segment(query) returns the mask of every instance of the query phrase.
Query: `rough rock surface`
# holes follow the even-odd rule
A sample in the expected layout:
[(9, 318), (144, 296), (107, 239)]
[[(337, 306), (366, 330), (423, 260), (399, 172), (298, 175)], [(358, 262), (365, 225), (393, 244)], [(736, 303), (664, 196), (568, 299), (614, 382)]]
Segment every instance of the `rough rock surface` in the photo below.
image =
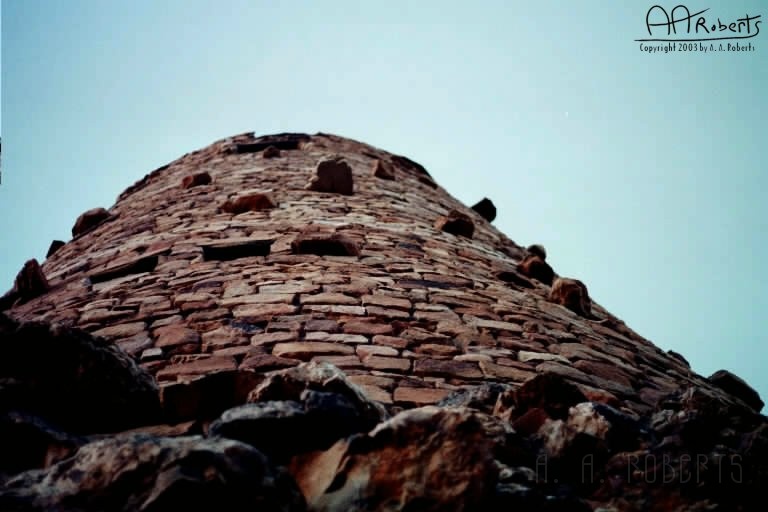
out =
[(117, 347), (79, 330), (36, 322), (18, 323), (0, 314), (0, 411), (18, 411), (38, 416), (58, 427), (79, 434), (116, 431), (159, 421), (160, 404), (154, 379)]
[(537, 254), (529, 254), (518, 265), (517, 270), (524, 275), (537, 280), (547, 285), (552, 285), (555, 275), (553, 269)]
[(308, 190), (349, 195), (353, 194), (353, 180), (352, 169), (342, 156), (333, 156), (322, 160), (317, 163), (316, 174), (307, 186)]
[(470, 217), (466, 214), (457, 210), (451, 210), (448, 215), (438, 218), (435, 224), (435, 228), (439, 230), (459, 236), (471, 238), (474, 232), (474, 224)]
[(206, 172), (200, 172), (185, 176), (182, 180), (182, 188), (186, 189), (198, 186), (206, 185), (210, 184), (212, 180), (210, 174)]
[(98, 207), (93, 209), (88, 210), (80, 215), (72, 228), (72, 236), (77, 237), (91, 230), (111, 217), (109, 213), (105, 208)]
[(423, 511), (460, 511), (479, 510), (493, 491), (495, 480), (491, 441), (481, 422), (470, 410), (446, 409), (430, 406), (403, 412), (379, 426), (368, 434), (352, 437), (319, 454), (311, 454), (295, 461), (291, 468), (311, 510), (318, 511), (418, 510)]
[(489, 198), (484, 198), (480, 201), (471, 207), (472, 209), (489, 222), (491, 222), (496, 218), (497, 212), (496, 206), (494, 204)]
[(97, 441), (82, 447), (73, 457), (44, 470), (26, 472), (5, 483), (0, 493), (0, 510), (45, 510), (70, 511), (93, 510), (130, 511), (168, 511), (186, 508), (193, 510), (258, 510), (284, 512), (305, 510), (304, 500), (292, 479), (281, 470), (271, 466), (266, 458), (256, 450), (242, 443), (225, 439), (204, 439), (199, 437), (162, 438), (138, 435)]
[(222, 211), (234, 214), (239, 214), (251, 211), (256, 211), (274, 208), (275, 206), (274, 202), (267, 194), (259, 193), (250, 193), (252, 194), (241, 195), (235, 198), (227, 200), (221, 207)]
[[(719, 373), (708, 379), (694, 373), (682, 356), (660, 350), (583, 293), (574, 302), (566, 292), (553, 303), (555, 275), (543, 247), (518, 245), (438, 186), (424, 167), (407, 158), (335, 135), (280, 134), (262, 137), (247, 133), (224, 139), (156, 169), (124, 191), (106, 215), (84, 216), (72, 239), (52, 253), (40, 267), (50, 288), (26, 301), (6, 301), (8, 318), (0, 316), (0, 432), (3, 447), (21, 447), (0, 463), (0, 480), (14, 479), (30, 500), (46, 500), (40, 489), (67, 489), (74, 450), (94, 440), (120, 442), (131, 453), (144, 453), (132, 439), (141, 431), (147, 446), (166, 446), (167, 436), (209, 435), (212, 443), (228, 435), (254, 444), (220, 452), (222, 463), (239, 467), (241, 450), (264, 449), (270, 465), (285, 462), (300, 481), (312, 509), (346, 507), (355, 490), (372, 492), (367, 510), (411, 509), (534, 510), (747, 510), (768, 479), (768, 430), (760, 397), (736, 376)], [(275, 207), (232, 214), (220, 208), (229, 200), (253, 193), (268, 194)], [(103, 495), (114, 494), (122, 502), (147, 490), (145, 482), (103, 487)], [(310, 463), (334, 468), (334, 481), (308, 478)], [(161, 491), (170, 510), (189, 503), (183, 493)], [(262, 438), (299, 429), (295, 442), (265, 442)], [(178, 184), (199, 173), (208, 173), (211, 181), (184, 189)], [(184, 446), (210, 452), (209, 440), (185, 437)], [(379, 475), (372, 462), (395, 471), (401, 463), (404, 475)], [(428, 457), (426, 465), (403, 452), (403, 446)], [(460, 464), (465, 453), (493, 462)], [(431, 442), (450, 439), (451, 455)], [(199, 487), (196, 479), (172, 488)], [(325, 161), (331, 170), (318, 173), (318, 162)], [(463, 442), (455, 432), (467, 428)]]
[(591, 311), (591, 300), (588, 293), (587, 287), (579, 280), (563, 278), (557, 278), (552, 285), (548, 300), (564, 306), (575, 313), (583, 317), (589, 318), (592, 316)]
[(5, 310), (16, 304), (22, 304), (39, 296), (44, 294), (49, 291), (50, 286), (37, 260), (32, 259), (27, 261), (17, 275), (12, 288), (0, 298), (0, 311)]
[(742, 400), (756, 411), (762, 410), (764, 404), (755, 390), (739, 377), (726, 370), (720, 370), (711, 375), (708, 379), (715, 385), (732, 395)]

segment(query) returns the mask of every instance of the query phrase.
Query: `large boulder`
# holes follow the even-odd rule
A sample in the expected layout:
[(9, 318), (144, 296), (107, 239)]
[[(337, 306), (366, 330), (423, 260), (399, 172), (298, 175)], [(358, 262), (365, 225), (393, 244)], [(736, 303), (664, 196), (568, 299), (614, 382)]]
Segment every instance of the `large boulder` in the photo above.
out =
[(306, 389), (300, 394), (300, 401), (271, 401), (247, 404), (225, 411), (222, 416), (210, 425), (209, 434), (243, 441), (257, 448), (276, 462), (285, 463), (294, 455), (311, 451), (328, 449), (334, 442), (356, 433), (368, 432), (372, 427), (372, 421), (366, 417), (366, 409), (357, 407), (342, 394), (317, 391)]
[(591, 305), (591, 300), (588, 293), (587, 287), (580, 281), (575, 279), (561, 278), (557, 278), (552, 285), (548, 299), (549, 301), (563, 306), (580, 316), (588, 318), (592, 318)]
[(50, 286), (37, 260), (35, 259), (29, 259), (24, 265), (15, 278), (13, 288), (0, 298), (0, 311), (8, 309), (14, 305), (24, 303), (48, 292)]
[(547, 285), (551, 285), (555, 276), (554, 272), (551, 266), (542, 259), (539, 255), (529, 254), (518, 264), (517, 269), (520, 273), (527, 277), (537, 280)]
[(0, 314), (0, 410), (25, 412), (42, 418), (59, 428), (77, 434), (117, 431), (158, 422), (160, 409), (158, 390), (153, 378), (136, 364), (133, 359), (116, 347), (83, 331), (58, 325), (33, 322), (20, 324)]
[(487, 198), (484, 198), (480, 201), (471, 207), (472, 209), (489, 222), (491, 222), (495, 219), (497, 214), (497, 210), (495, 206), (491, 200)]
[(306, 188), (313, 191), (322, 192), (335, 193), (345, 195), (353, 195), (353, 179), (352, 170), (349, 164), (342, 156), (331, 156), (318, 162), (316, 169), (316, 173)]
[(97, 441), (83, 446), (73, 457), (45, 469), (21, 473), (6, 483), (0, 493), (0, 510), (46, 511), (55, 510), (60, 512), (92, 510), (126, 511), (226, 510), (249, 510), (289, 512), (305, 510), (305, 503), (294, 482), (283, 470), (273, 468), (262, 454), (248, 445), (227, 439), (204, 439), (197, 436), (166, 438), (138, 434)]
[(429, 406), (402, 412), (390, 420), (379, 425), (367, 435), (357, 435), (337, 443), (326, 451), (295, 458), (289, 466), (306, 498), (310, 509), (316, 511), (382, 511), (386, 510), (457, 511), (483, 510), (485, 504), (494, 491), (498, 472), (492, 457), (493, 443), (477, 414), (465, 408), (450, 409)]
[(111, 217), (109, 213), (106, 209), (100, 207), (88, 210), (80, 215), (72, 228), (72, 236), (76, 237), (89, 231), (102, 223)]
[(291, 401), (303, 403), (306, 408), (314, 407), (312, 401), (331, 398), (341, 405), (343, 399), (344, 407), (351, 407), (360, 425), (360, 431), (367, 431), (388, 418), (388, 414), (381, 404), (368, 398), (361, 389), (349, 381), (345, 374), (332, 364), (325, 362), (311, 362), (300, 364), (292, 368), (267, 373), (264, 380), (248, 395), (248, 402)]
[(451, 210), (447, 215), (439, 217), (435, 223), (435, 229), (449, 233), (458, 236), (469, 238), (473, 237), (475, 226), (471, 218), (467, 215), (457, 210)]
[(758, 393), (741, 378), (726, 370), (719, 370), (710, 376), (708, 380), (721, 389), (735, 397), (738, 398), (758, 412), (762, 410), (764, 404)]

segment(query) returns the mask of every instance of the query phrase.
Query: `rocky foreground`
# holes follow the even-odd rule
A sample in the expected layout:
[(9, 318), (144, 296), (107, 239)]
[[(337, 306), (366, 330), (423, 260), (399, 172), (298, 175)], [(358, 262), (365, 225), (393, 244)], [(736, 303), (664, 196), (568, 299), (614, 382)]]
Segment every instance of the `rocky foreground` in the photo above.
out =
[(760, 510), (761, 486), (768, 481), (768, 421), (757, 412), (756, 394), (740, 380), (724, 371), (709, 379), (726, 392), (719, 394), (689, 383), (660, 400), (652, 413), (634, 417), (605, 403), (591, 402), (580, 389), (557, 374), (541, 373), (517, 387), (493, 382), (453, 393), (436, 405), (402, 410), (371, 399), (332, 364), (314, 361), (263, 374), (241, 369), (209, 373), (203, 377), (159, 389), (154, 378), (114, 345), (75, 328), (35, 322), (20, 323), (0, 314), (0, 510), (129, 510), (152, 511), (214, 508), (218, 510), (311, 511), (491, 511)]

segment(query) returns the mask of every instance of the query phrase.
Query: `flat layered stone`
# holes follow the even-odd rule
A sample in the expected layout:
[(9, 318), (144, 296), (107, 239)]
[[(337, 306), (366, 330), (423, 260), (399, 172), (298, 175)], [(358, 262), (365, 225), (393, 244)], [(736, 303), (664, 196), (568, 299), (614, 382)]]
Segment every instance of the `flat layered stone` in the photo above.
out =
[(379, 370), (400, 371), (404, 372), (411, 368), (411, 361), (404, 358), (390, 357), (375, 355), (371, 355), (363, 361), (364, 366), (371, 369)]
[(181, 325), (170, 325), (157, 329), (154, 333), (156, 337), (155, 347), (168, 347), (189, 344), (199, 344), (201, 340), (200, 334), (194, 330)]
[(388, 405), (393, 403), (393, 399), (391, 393), (385, 390), (380, 387), (373, 385), (360, 385), (358, 386), (367, 397), (372, 400), (383, 403)]
[(519, 361), (524, 362), (528, 362), (537, 363), (545, 361), (557, 361), (566, 364), (570, 363), (566, 358), (560, 355), (547, 353), (548, 352), (541, 352), (519, 351), (517, 355)]
[(278, 332), (273, 332), (254, 334), (250, 339), (250, 344), (254, 346), (266, 346), (285, 342), (298, 341), (299, 337), (298, 333), (289, 331), (276, 331)]
[(410, 314), (409, 312), (391, 308), (387, 308), (376, 306), (368, 306), (366, 307), (368, 315), (387, 319), (395, 319), (406, 320), (410, 318)]
[(378, 306), (386, 308), (399, 309), (409, 312), (412, 306), (411, 301), (407, 299), (394, 297), (383, 295), (364, 295), (361, 299), (364, 306)]
[(205, 375), (218, 372), (228, 371), (237, 369), (237, 363), (234, 357), (211, 356), (184, 363), (169, 365), (157, 372), (156, 377), (159, 380), (173, 380), (182, 377)]
[(109, 339), (120, 338), (127, 338), (141, 333), (145, 331), (147, 326), (145, 322), (132, 322), (130, 323), (124, 323), (103, 328), (92, 332), (92, 335), (104, 337)]
[(466, 361), (444, 360), (426, 358), (414, 361), (414, 373), (418, 375), (439, 376), (451, 378), (472, 379), (478, 379), (483, 377), (483, 373), (476, 363)]
[(398, 356), (399, 352), (395, 349), (391, 347), (372, 345), (356, 345), (356, 353), (364, 362), (366, 358), (374, 355), (394, 357)]
[(523, 330), (521, 326), (517, 324), (509, 322), (481, 319), (477, 319), (472, 323), (479, 328), (489, 329), (498, 331), (502, 331), (515, 334), (522, 334)]
[(339, 293), (321, 293), (310, 295), (305, 294), (301, 295), (299, 300), (301, 304), (322, 304), (345, 305), (358, 305), (361, 301), (354, 297)]
[(329, 313), (345, 315), (365, 316), (367, 312), (365, 307), (360, 306), (342, 305), (306, 305), (302, 307), (302, 311), (305, 311), (319, 313)]
[(358, 320), (352, 320), (345, 322), (342, 329), (345, 333), (366, 335), (370, 336), (381, 335), (390, 335), (393, 331), (392, 323), (386, 323), (360, 319)]
[(232, 315), (238, 319), (247, 319), (252, 322), (268, 321), (277, 316), (294, 314), (297, 310), (297, 307), (289, 304), (248, 304), (235, 307), (232, 311)]
[(267, 294), (310, 294), (318, 292), (321, 290), (321, 286), (311, 282), (299, 281), (293, 281), (280, 284), (272, 284), (259, 286), (259, 292)]
[(351, 346), (338, 343), (316, 342), (288, 342), (286, 343), (278, 343), (273, 347), (272, 354), (279, 357), (293, 358), (295, 359), (308, 360), (317, 355), (332, 354), (353, 354), (355, 349)]
[(255, 354), (246, 357), (240, 364), (238, 367), (239, 370), (253, 370), (261, 372), (268, 371), (295, 366), (301, 362), (301, 360), (275, 356), (271, 354)]
[(339, 333), (313, 332), (307, 332), (305, 335), (305, 340), (310, 341), (320, 341), (353, 344), (368, 343), (368, 340), (365, 336), (353, 334)]
[(485, 377), (492, 379), (496, 379), (511, 380), (517, 382), (523, 382), (535, 376), (536, 372), (532, 368), (529, 370), (525, 370), (511, 366), (507, 366), (486, 361), (480, 361), (479, 365)]
[(392, 347), (398, 349), (404, 349), (408, 347), (412, 342), (405, 338), (395, 336), (381, 335), (376, 335), (371, 339), (374, 344), (387, 346)]
[(260, 293), (257, 294), (232, 297), (218, 300), (218, 304), (222, 307), (227, 308), (232, 308), (243, 305), (262, 304), (293, 304), (296, 294), (282, 294)]
[(405, 403), (412, 404), (416, 406), (421, 406), (435, 404), (447, 397), (452, 391), (444, 389), (427, 388), (405, 387), (400, 386), (395, 389), (393, 394), (393, 398), (396, 403)]

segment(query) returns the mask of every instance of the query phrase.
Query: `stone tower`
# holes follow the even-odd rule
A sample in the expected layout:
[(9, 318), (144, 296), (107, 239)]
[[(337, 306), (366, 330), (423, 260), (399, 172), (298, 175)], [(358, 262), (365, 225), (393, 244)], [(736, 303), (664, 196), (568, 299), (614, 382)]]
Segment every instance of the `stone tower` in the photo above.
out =
[(237, 135), (188, 154), (156, 170), (125, 190), (112, 208), (88, 210), (76, 222), (69, 243), (54, 242), (42, 267), (29, 263), (4, 301), (7, 314), (19, 321), (42, 320), (82, 329), (116, 344), (156, 378), (163, 397), (180, 396), (189, 403), (177, 406), (179, 421), (200, 413), (200, 391), (190, 391), (194, 383), (216, 374), (230, 375), (238, 391), (219, 396), (223, 405), (234, 406), (266, 373), (313, 361), (334, 364), (372, 400), (384, 405), (391, 413), (435, 403), (490, 382), (502, 385), (508, 394), (538, 375), (554, 376), (594, 404), (602, 404), (635, 421), (647, 421), (659, 408), (660, 400), (684, 389), (697, 389), (712, 401), (759, 411), (763, 403), (746, 384), (728, 373), (707, 379), (693, 373), (682, 356), (660, 350), (592, 300), (581, 282), (556, 276), (540, 246), (521, 247), (492, 226), (496, 208), (487, 199), (470, 208), (453, 198), (416, 162), (349, 139), (322, 134)]

